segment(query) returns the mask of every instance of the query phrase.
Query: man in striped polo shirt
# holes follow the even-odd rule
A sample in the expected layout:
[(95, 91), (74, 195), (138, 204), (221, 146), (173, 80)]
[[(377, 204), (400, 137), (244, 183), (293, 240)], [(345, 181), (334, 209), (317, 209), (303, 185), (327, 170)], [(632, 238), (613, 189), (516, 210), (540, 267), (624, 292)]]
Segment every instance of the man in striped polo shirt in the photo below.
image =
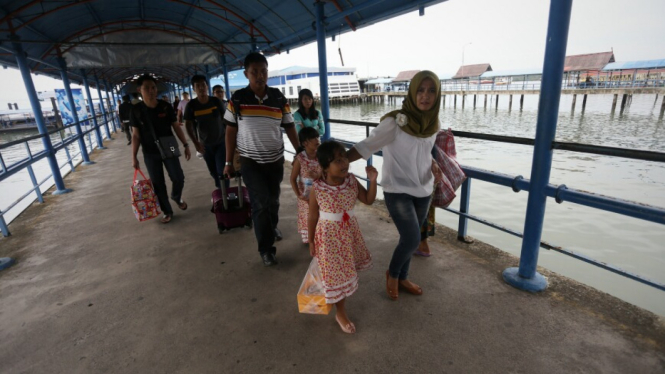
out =
[(266, 58), (260, 53), (253, 52), (246, 56), (244, 63), (244, 73), (249, 81), (249, 86), (235, 92), (228, 104), (224, 118), (226, 125), (226, 161), (224, 173), (230, 175), (235, 172), (232, 161), (236, 146), (240, 155), (241, 173), (249, 192), (252, 210), (252, 218), (259, 251), (265, 266), (277, 264), (274, 242), (282, 238), (281, 232), (277, 229), (279, 205), (280, 185), (283, 179), (284, 145), (281, 131), (283, 127), (295, 150), (299, 148), (299, 141), (288, 102), (279, 89), (267, 87), (268, 73), (268, 64)]

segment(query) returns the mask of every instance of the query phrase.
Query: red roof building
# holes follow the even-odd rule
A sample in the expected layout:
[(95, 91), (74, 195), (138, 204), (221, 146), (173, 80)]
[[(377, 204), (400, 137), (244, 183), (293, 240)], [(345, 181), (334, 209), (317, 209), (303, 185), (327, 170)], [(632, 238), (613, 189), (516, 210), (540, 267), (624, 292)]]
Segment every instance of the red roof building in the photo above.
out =
[(480, 64), (468, 65), (461, 66), (457, 72), (452, 78), (453, 79), (469, 78), (474, 77), (478, 77), (484, 73), (488, 71), (493, 71), (489, 63), (484, 64)]
[(581, 71), (586, 71), (590, 70), (597, 71), (602, 69), (609, 63), (615, 62), (615, 58), (613, 52), (603, 52), (601, 53), (597, 53), (567, 56), (565, 59), (564, 68), (564, 72)]

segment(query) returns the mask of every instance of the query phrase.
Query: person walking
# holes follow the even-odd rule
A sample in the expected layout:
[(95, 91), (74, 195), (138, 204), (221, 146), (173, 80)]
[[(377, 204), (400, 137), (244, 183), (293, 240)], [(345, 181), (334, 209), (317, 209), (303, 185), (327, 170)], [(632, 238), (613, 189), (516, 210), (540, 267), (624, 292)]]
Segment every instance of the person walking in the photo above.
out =
[[(226, 158), (225, 129), (223, 122), (223, 118), (224, 108), (222, 103), (217, 97), (208, 95), (208, 84), (205, 76), (201, 75), (196, 75), (191, 78), (191, 83), (198, 97), (191, 100), (186, 107), (184, 117), (187, 132), (195, 147), (198, 153), (202, 154), (216, 187), (220, 189), (220, 179), (223, 175)], [(228, 188), (228, 179), (225, 184)]]
[(131, 111), (133, 106), (130, 101), (129, 95), (124, 95), (122, 98), (122, 102), (119, 107), (118, 111), (122, 127), (122, 129), (125, 134), (128, 141), (127, 145), (130, 145), (132, 138), (130, 122)]
[(367, 159), (381, 148), (383, 153), (382, 184), (386, 206), (400, 235), (400, 239), (394, 251), (386, 276), (386, 291), (391, 300), (398, 300), (398, 287), (402, 287), (411, 294), (422, 295), (422, 288), (408, 279), (411, 257), (420, 244), (421, 234), (420, 228), (426, 218), (433, 190), (434, 182), (442, 181), (442, 174), (432, 156), (432, 150), (440, 124), (438, 117), (441, 99), (440, 80), (432, 71), (421, 71), (414, 76), (401, 109), (389, 113), (383, 116), (379, 124), (366, 139), (358, 143), (348, 151), (348, 159), (352, 162), (361, 158)]
[(164, 216), (160, 222), (167, 224), (172, 220), (173, 210), (169, 202), (164, 173), (165, 168), (172, 182), (171, 197), (181, 210), (187, 210), (187, 205), (182, 198), (182, 193), (184, 186), (184, 175), (178, 157), (163, 158), (159, 143), (168, 138), (173, 138), (173, 130), (182, 143), (186, 160), (190, 160), (191, 154), (183, 131), (176, 121), (175, 114), (170, 104), (157, 99), (157, 88), (155, 78), (147, 74), (138, 78), (137, 83), (143, 97), (143, 101), (133, 106), (130, 118), (130, 124), (133, 128), (132, 135), (132, 157), (134, 169), (139, 169), (140, 165), (137, 157), (138, 149), (142, 148), (144, 161)]
[(250, 196), (253, 225), (258, 244), (258, 250), (265, 266), (277, 265), (275, 240), (282, 240), (282, 233), (277, 227), (278, 222), (280, 187), (284, 172), (284, 145), (281, 128), (284, 129), (294, 149), (300, 147), (288, 102), (280, 90), (267, 86), (268, 74), (268, 62), (261, 53), (251, 52), (244, 60), (244, 74), (250, 84), (245, 88), (236, 91), (233, 95), (224, 117), (226, 127), (226, 159), (225, 174), (232, 175), (235, 171), (232, 160), (237, 146), (240, 156), (241, 172)]

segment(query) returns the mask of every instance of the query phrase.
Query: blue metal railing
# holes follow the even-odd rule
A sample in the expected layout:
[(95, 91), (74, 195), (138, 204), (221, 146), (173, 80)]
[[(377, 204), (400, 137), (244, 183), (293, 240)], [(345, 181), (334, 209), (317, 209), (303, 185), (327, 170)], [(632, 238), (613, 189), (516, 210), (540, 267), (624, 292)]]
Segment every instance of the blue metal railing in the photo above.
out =
[[(41, 203), (45, 202), (41, 191), (41, 186), (54, 176), (50, 173), (39, 182), (37, 179), (32, 165), (42, 160), (48, 156), (47, 150), (43, 150), (33, 153), (30, 147), (29, 141), (38, 139), (58, 133), (60, 137), (58, 142), (53, 144), (53, 152), (56, 153), (61, 150), (64, 150), (66, 157), (63, 164), (59, 165), (59, 169), (65, 168), (68, 164), (73, 172), (80, 162), (75, 165), (74, 160), (77, 156), (81, 155), (81, 150), (72, 153), (67, 147), (73, 143), (78, 141), (80, 137), (87, 138), (87, 142), (84, 143), (90, 153), (95, 148), (100, 147), (99, 143), (93, 144), (93, 138), (90, 134), (101, 126), (105, 125), (104, 121), (99, 121), (103, 115), (96, 115), (98, 126), (90, 125), (93, 121), (92, 117), (79, 123), (87, 128), (80, 135), (76, 134), (69, 134), (69, 136), (65, 136), (65, 130), (70, 128), (75, 130), (77, 123), (72, 124), (51, 130), (46, 134), (40, 134), (9, 142), (4, 144), (0, 144), (0, 182), (21, 171), (27, 170), (33, 187), (27, 189), (23, 194), (12, 202), (5, 208), (0, 210), (0, 230), (4, 236), (9, 236), (10, 232), (4, 216), (18, 205), (25, 199), (34, 193), (37, 199)], [(19, 159), (9, 164), (5, 163), (2, 151), (13, 147), (20, 146), (22, 143), (25, 147), (27, 156)], [(113, 123), (116, 119), (117, 113), (113, 110), (109, 110), (110, 115), (108, 122)], [(110, 127), (115, 129), (115, 125)]]
[[(661, 224), (665, 224), (665, 208), (653, 206), (568, 188), (564, 185), (557, 185), (548, 184), (544, 190), (548, 197), (554, 198), (557, 203), (569, 202), (589, 207)], [(468, 223), (469, 219), (521, 238), (524, 234), (498, 224), (470, 214), (469, 209), (471, 180), (475, 179), (511, 188), (515, 192), (529, 190), (530, 180), (524, 178), (520, 175), (513, 176), (466, 166), (461, 166), (468, 177), (461, 187), (460, 209), (443, 208), (447, 211), (459, 215), (458, 240), (466, 241)], [(552, 145), (553, 149), (612, 156), (659, 162), (665, 162), (665, 153), (570, 143), (563, 143), (554, 141)], [(665, 284), (660, 283), (632, 273), (581, 254), (544, 241), (540, 241), (541, 248), (558, 252), (658, 289), (665, 292)], [(457, 131), (452, 131), (455, 136), (460, 137), (534, 146), (534, 139), (512, 137)], [(330, 119), (330, 122), (365, 127), (368, 135), (370, 127), (377, 127), (376, 123)], [(356, 143), (347, 140), (335, 139), (349, 148)], [(380, 151), (374, 155), (382, 156)], [(359, 175), (359, 179), (367, 180)]]

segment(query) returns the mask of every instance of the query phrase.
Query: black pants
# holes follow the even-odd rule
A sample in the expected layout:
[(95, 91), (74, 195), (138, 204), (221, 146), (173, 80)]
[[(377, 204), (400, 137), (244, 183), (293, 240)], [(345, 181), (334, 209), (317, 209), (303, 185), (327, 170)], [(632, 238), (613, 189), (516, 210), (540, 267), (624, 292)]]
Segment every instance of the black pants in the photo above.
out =
[(122, 124), (122, 128), (124, 131), (127, 138), (128, 142), (131, 142), (132, 138), (132, 136), (131, 127), (129, 122), (126, 122), (125, 124), (124, 120), (121, 124)]
[(159, 154), (154, 154), (144, 153), (144, 162), (151, 180), (161, 208), (165, 215), (173, 215), (173, 210), (169, 202), (164, 173), (165, 167), (172, 182), (171, 194), (171, 198), (178, 203), (181, 201), (182, 193), (184, 186), (184, 174), (178, 158), (174, 158), (163, 160)]
[(278, 219), (280, 190), (280, 185), (283, 179), (284, 167), (284, 158), (272, 163), (264, 164), (260, 164), (250, 159), (245, 158), (241, 158), (241, 172), (249, 193), (251, 202), (253, 225), (258, 244), (258, 249), (261, 254), (268, 253), (275, 253), (277, 249), (273, 246), (275, 241), (275, 229), (278, 223)]

